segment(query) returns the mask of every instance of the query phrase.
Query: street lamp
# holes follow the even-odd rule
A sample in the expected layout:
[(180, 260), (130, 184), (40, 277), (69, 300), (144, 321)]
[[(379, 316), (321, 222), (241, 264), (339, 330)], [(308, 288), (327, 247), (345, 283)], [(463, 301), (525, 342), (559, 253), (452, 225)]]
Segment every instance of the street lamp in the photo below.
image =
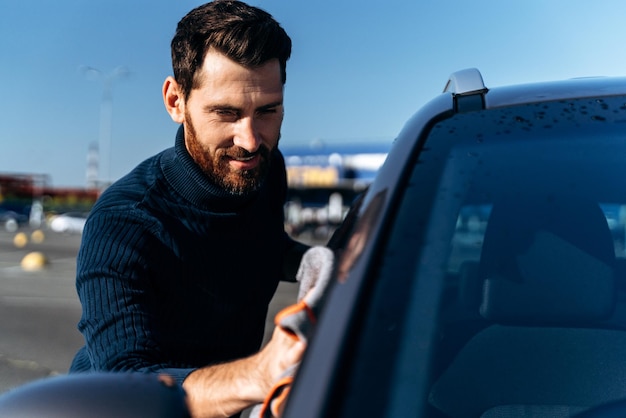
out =
[(121, 66), (116, 68), (110, 73), (105, 73), (96, 68), (88, 66), (82, 66), (81, 71), (88, 79), (102, 82), (102, 93), (100, 115), (100, 124), (99, 153), (101, 160), (105, 162), (106, 172), (101, 177), (99, 183), (107, 186), (111, 181), (111, 171), (112, 117), (112, 92), (114, 80), (126, 78), (130, 75), (130, 71), (125, 67)]

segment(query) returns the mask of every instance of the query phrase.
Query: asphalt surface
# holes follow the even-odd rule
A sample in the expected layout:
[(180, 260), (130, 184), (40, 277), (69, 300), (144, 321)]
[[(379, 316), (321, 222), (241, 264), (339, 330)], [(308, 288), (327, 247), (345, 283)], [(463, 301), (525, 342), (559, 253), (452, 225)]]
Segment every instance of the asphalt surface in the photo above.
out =
[[(37, 379), (66, 373), (76, 350), (82, 346), (83, 340), (76, 327), (81, 311), (80, 304), (76, 295), (74, 282), (76, 265), (75, 259), (80, 241), (80, 235), (65, 235), (43, 229), (44, 240), (37, 243), (38, 236), (30, 229), (24, 229), (12, 234), (0, 228), (0, 393)], [(266, 330), (266, 341), (273, 331), (273, 318), (280, 309), (295, 302), (298, 284), (281, 283), (269, 308)], [(22, 265), (26, 257), (33, 257), (32, 253), (41, 253), (48, 262), (37, 270), (26, 270)], [(16, 242), (16, 233), (21, 234)]]
[[(80, 308), (74, 288), (75, 257), (80, 238), (76, 236), (67, 236), (44, 232), (43, 242), (35, 242), (31, 230), (18, 231), (19, 235), (0, 230), (0, 390), (5, 391), (11, 388), (38, 378), (66, 372), (74, 352), (82, 344), (82, 338), (76, 329), (76, 324), (80, 315)], [(48, 262), (43, 268), (33, 271), (24, 270), (20, 264), (28, 254), (39, 253), (44, 254)], [(23, 239), (21, 243), (16, 240), (16, 236)]]

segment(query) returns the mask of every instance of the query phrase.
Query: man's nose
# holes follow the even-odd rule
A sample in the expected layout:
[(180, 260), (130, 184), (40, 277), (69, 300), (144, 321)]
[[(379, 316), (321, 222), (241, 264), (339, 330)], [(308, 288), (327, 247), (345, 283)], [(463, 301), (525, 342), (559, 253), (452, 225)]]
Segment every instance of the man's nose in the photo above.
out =
[(235, 145), (241, 147), (249, 152), (253, 152), (257, 151), (261, 143), (261, 137), (255, 126), (254, 120), (251, 118), (243, 118), (238, 121), (237, 127), (233, 141)]

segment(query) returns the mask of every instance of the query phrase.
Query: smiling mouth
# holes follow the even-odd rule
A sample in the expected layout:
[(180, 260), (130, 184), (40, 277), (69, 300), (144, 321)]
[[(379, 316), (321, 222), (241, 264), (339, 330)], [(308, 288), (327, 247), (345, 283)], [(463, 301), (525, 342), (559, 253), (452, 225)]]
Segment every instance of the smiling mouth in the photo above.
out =
[(258, 154), (252, 154), (252, 155), (245, 157), (229, 157), (232, 159), (237, 161), (241, 161), (246, 162), (244, 161), (249, 161), (255, 158)]
[(228, 156), (230, 163), (231, 167), (237, 170), (247, 170), (254, 169), (259, 163), (261, 156), (258, 152), (254, 154), (245, 156)]
[(269, 160), (270, 151), (266, 147), (261, 146), (253, 152), (250, 152), (238, 146), (233, 146), (232, 148), (225, 150), (224, 155), (225, 160), (232, 169), (239, 171), (244, 170), (242, 171), (257, 169), (258, 166)]

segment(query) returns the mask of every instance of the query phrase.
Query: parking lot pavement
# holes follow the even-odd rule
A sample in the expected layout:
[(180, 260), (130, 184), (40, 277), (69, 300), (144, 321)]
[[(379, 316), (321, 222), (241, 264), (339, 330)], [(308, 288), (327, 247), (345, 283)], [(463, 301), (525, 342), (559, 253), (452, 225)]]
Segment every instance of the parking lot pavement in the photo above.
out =
[[(74, 285), (75, 259), (80, 237), (43, 231), (33, 234), (34, 230), (22, 229), (13, 234), (1, 229), (0, 237), (0, 393), (36, 379), (66, 372), (74, 353), (82, 343), (82, 337), (75, 328), (80, 316), (80, 307)], [(22, 268), (22, 262), (28, 255), (39, 253), (47, 262), (39, 269), (29, 271)]]

